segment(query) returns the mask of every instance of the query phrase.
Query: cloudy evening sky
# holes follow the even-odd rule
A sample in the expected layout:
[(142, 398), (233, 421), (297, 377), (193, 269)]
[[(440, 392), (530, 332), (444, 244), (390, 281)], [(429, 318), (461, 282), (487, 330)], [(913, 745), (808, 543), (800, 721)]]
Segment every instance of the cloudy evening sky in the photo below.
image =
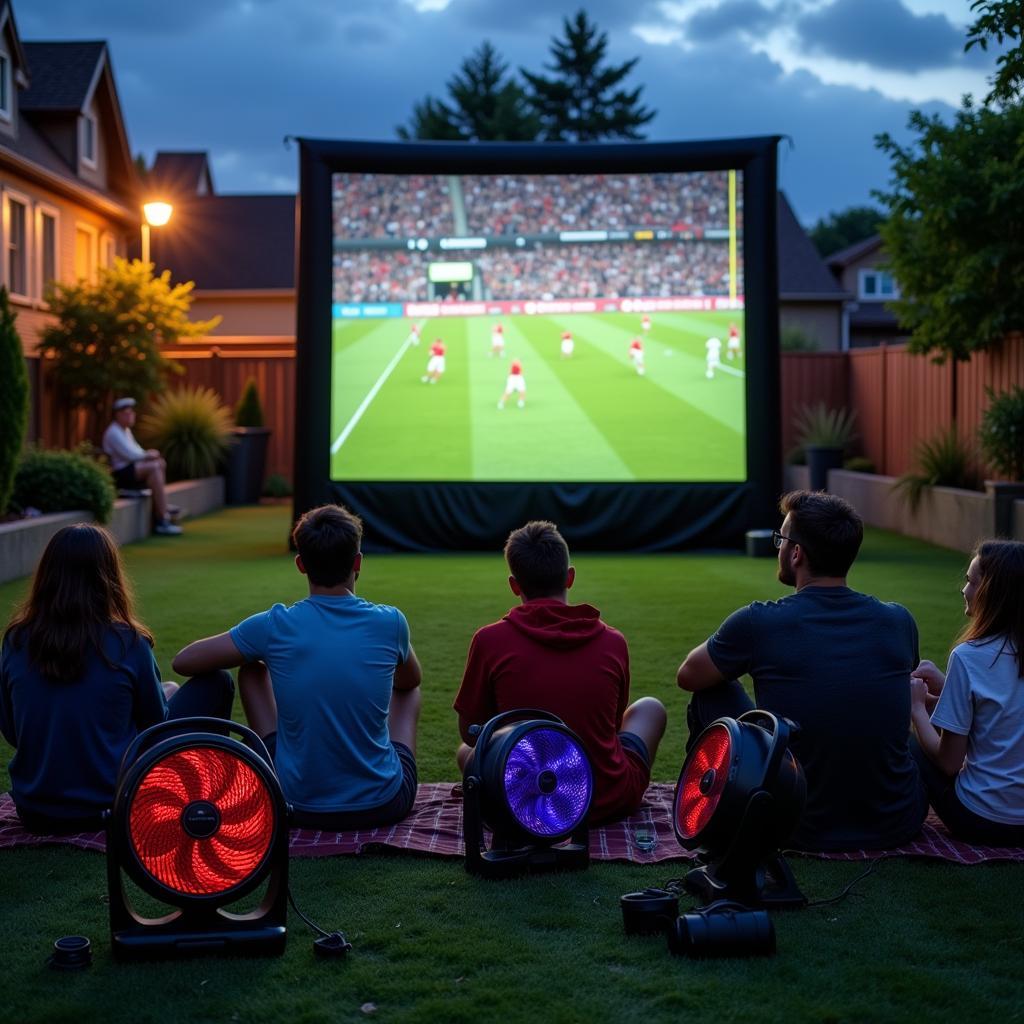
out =
[[(543, 69), (551, 36), (560, 33), (561, 19), (581, 6), (578, 0), (192, 0), (159, 5), (136, 0), (14, 0), (20, 35), (27, 40), (107, 39), (132, 146), (150, 158), (157, 149), (204, 149), (211, 154), (218, 192), (293, 191), (298, 156), (282, 144), (285, 135), (389, 140), (424, 94), (443, 95), (446, 80), (481, 40), (489, 38), (512, 68)], [(583, 6), (610, 37), (610, 59), (641, 58), (627, 85), (644, 85), (643, 101), (659, 113), (647, 130), (652, 141), (777, 133), (793, 140), (780, 148), (780, 180), (802, 221), (809, 224), (822, 214), (870, 199), (870, 189), (886, 184), (888, 162), (873, 148), (873, 135), (884, 130), (905, 139), (907, 114), (915, 107), (949, 116), (965, 91), (982, 97), (995, 58), (976, 49), (963, 54), (964, 27), (971, 19), (969, 0), (591, 0)]]

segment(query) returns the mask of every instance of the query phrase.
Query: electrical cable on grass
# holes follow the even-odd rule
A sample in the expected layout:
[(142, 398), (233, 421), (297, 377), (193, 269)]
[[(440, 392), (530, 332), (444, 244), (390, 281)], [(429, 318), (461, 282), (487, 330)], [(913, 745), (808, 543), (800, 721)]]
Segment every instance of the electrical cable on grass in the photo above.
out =
[(806, 904), (807, 908), (832, 905), (842, 901), (851, 891), (854, 885), (872, 873), (881, 861), (889, 859), (889, 855), (884, 855), (876, 858), (871, 861), (866, 869), (853, 878), (844, 889), (834, 896), (811, 901)]
[(314, 950), (318, 955), (327, 956), (334, 956), (343, 955), (352, 949), (352, 945), (342, 931), (328, 932), (311, 920), (298, 906), (290, 887), (288, 891), (288, 899), (292, 908), (305, 924), (319, 936), (314, 942)]

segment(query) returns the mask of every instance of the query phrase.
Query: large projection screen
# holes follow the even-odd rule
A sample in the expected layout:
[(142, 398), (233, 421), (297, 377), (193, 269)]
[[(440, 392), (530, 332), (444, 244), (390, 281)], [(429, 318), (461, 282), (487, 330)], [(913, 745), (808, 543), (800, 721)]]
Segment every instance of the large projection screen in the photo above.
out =
[(301, 140), (295, 514), (326, 500), (340, 500), (364, 517), (368, 545), (399, 549), (492, 548), (527, 518), (554, 518), (576, 547), (655, 550), (737, 543), (747, 527), (767, 524), (779, 489), (777, 287), (775, 244), (775, 137), (702, 143), (606, 145), (365, 143)]

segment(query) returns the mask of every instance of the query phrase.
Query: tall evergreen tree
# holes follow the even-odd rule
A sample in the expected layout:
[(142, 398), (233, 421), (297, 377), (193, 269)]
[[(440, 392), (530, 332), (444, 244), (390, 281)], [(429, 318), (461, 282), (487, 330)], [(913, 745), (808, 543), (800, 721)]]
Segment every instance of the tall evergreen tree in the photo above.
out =
[(853, 206), (819, 219), (809, 232), (809, 236), (823, 258), (878, 233), (885, 216), (876, 208), (868, 206)]
[(507, 75), (508, 67), (490, 42), (485, 40), (460, 66), (460, 71), (449, 80), (446, 86), (450, 104), (429, 96), (415, 105), (410, 125), (397, 128), (401, 138), (464, 141), (529, 141), (537, 137), (541, 125), (533, 112), (520, 85)]
[(655, 117), (655, 112), (640, 105), (641, 86), (629, 91), (618, 87), (636, 65), (638, 57), (619, 65), (605, 64), (608, 37), (589, 21), (585, 10), (580, 9), (572, 20), (563, 20), (564, 39), (553, 38), (551, 45), (552, 64), (546, 65), (553, 78), (519, 69), (529, 88), (528, 98), (542, 126), (542, 138), (551, 141), (596, 141), (606, 139), (639, 139), (644, 137), (640, 129)]

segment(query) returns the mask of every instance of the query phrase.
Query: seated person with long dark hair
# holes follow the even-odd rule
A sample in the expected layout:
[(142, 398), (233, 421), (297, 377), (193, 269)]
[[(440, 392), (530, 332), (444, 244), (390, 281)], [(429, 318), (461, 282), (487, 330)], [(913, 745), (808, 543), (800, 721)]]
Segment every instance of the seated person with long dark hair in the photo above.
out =
[(945, 675), (931, 661), (922, 661), (912, 675), (912, 719), (919, 745), (915, 751), (935, 811), (955, 836), (974, 842), (1017, 846), (1024, 845), (1024, 543), (1009, 541), (982, 542), (970, 563), (963, 592), (968, 623), (951, 653)]
[(107, 531), (98, 526), (80, 524), (62, 528), (52, 537), (39, 561), (28, 597), (8, 625), (0, 652), (0, 733), (17, 750), (9, 765), (13, 799), (24, 826), (38, 833), (66, 833), (100, 829), (102, 812), (112, 804), (118, 769), (125, 750), (141, 730), (169, 718), (200, 716), (230, 717), (234, 685), (228, 672), (214, 672), (181, 685), (163, 683), (154, 657), (152, 634), (136, 617), (117, 546)]

